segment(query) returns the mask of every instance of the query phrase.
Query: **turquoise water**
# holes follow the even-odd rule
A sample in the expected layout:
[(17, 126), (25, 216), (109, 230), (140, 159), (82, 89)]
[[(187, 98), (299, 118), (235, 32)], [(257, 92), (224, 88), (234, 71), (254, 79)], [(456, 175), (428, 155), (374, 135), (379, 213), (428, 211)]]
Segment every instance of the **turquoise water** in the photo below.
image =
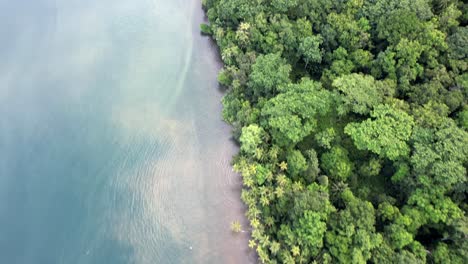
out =
[(240, 178), (232, 173), (229, 161), (237, 149), (230, 139), (230, 128), (220, 120), (220, 99), (222, 95), (216, 83), (216, 74), (220, 67), (215, 48), (208, 38), (199, 35), (199, 24), (204, 20), (199, 0), (0, 0), (0, 263), (67, 263), (245, 263), (254, 262), (246, 247), (247, 234), (233, 235), (229, 229), (230, 221), (242, 219), (243, 209), (239, 198)]

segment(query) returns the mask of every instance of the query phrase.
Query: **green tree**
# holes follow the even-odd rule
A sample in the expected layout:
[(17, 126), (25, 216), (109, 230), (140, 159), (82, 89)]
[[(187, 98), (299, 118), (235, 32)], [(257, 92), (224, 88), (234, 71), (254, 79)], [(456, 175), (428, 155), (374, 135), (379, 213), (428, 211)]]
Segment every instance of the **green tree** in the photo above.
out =
[(313, 256), (317, 255), (323, 246), (323, 240), (326, 229), (326, 219), (322, 218), (320, 214), (312, 211), (305, 211), (302, 217), (298, 221), (297, 226), (294, 230), (298, 239), (298, 242), (301, 247), (306, 248), (312, 252), (309, 253)]
[(375, 81), (373, 77), (371, 76), (359, 74), (352, 74), (348, 75), (345, 75), (333, 81), (333, 86), (342, 93), (342, 98), (343, 102), (339, 107), (338, 111), (343, 114), (346, 114), (350, 111), (363, 115), (368, 113), (376, 106), (383, 102), (386, 96), (391, 96), (394, 91), (394, 85), (390, 82), (385, 82)]
[(371, 113), (371, 119), (368, 119), (360, 123), (350, 123), (345, 128), (345, 133), (349, 135), (353, 139), (354, 143), (358, 149), (371, 151), (383, 157), (395, 160), (399, 158), (408, 156), (410, 150), (407, 142), (410, 138), (414, 122), (412, 117), (405, 112), (388, 105), (378, 105)]
[(322, 89), (318, 83), (310, 80), (304, 80), (297, 84), (292, 84), (285, 87), (280, 94), (266, 102), (262, 110), (262, 115), (274, 141), (280, 146), (293, 146), (302, 140), (306, 136), (310, 134), (317, 126), (317, 118), (328, 113), (331, 107), (333, 100), (331, 93)]
[(352, 174), (353, 168), (353, 163), (349, 160), (348, 156), (348, 152), (345, 148), (338, 146), (334, 146), (330, 151), (326, 152), (322, 155), (321, 160), (322, 167), (325, 171), (330, 176), (337, 180), (345, 180)]
[(321, 44), (323, 40), (322, 40), (321, 36), (311, 36), (304, 38), (304, 40), (300, 43), (299, 47), (299, 51), (300, 55), (304, 58), (304, 60), (306, 63), (305, 67), (307, 67), (309, 63), (319, 63), (322, 61), (322, 57), (320, 48), (320, 44)]
[(284, 86), (290, 82), (289, 75), (291, 70), (291, 66), (286, 63), (286, 61), (277, 54), (269, 54), (267, 55), (260, 55), (252, 66), (252, 71), (249, 78), (249, 86), (251, 90), (252, 94), (254, 98), (265, 97), (269, 98), (275, 96), (279, 86)]
[(253, 156), (258, 147), (262, 144), (264, 138), (265, 132), (262, 128), (255, 124), (253, 124), (246, 127), (242, 128), (242, 133), (240, 137), (241, 147), (241, 151)]
[(234, 220), (231, 224), (231, 230), (236, 233), (239, 233), (242, 229), (242, 227), (239, 221), (237, 219), (235, 222)]
[(329, 227), (330, 231), (326, 233), (326, 241), (330, 254), (340, 263), (364, 263), (371, 258), (371, 253), (373, 249), (378, 248), (383, 241), (382, 236), (375, 232), (375, 211), (371, 203), (358, 199), (348, 190), (341, 194), (346, 204), (346, 208), (330, 216)]
[(303, 172), (307, 169), (307, 165), (306, 160), (300, 151), (296, 150), (293, 150), (288, 153), (287, 157), (288, 169), (287, 169), (290, 175), (294, 177)]

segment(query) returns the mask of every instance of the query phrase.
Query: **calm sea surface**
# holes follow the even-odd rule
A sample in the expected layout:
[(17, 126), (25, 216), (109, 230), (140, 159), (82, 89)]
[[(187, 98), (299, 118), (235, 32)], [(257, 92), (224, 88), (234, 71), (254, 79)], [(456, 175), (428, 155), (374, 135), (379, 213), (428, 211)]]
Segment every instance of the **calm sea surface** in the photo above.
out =
[(238, 150), (230, 140), (230, 128), (220, 120), (220, 92), (215, 80), (220, 66), (215, 48), (208, 38), (199, 35), (199, 24), (204, 20), (199, 0), (0, 0), (0, 263), (12, 264), (135, 263), (250, 263), (253, 258), (246, 248), (247, 234), (233, 235), (229, 229), (230, 221), (242, 219), (243, 209), (239, 198), (240, 178), (231, 172), (230, 158)]

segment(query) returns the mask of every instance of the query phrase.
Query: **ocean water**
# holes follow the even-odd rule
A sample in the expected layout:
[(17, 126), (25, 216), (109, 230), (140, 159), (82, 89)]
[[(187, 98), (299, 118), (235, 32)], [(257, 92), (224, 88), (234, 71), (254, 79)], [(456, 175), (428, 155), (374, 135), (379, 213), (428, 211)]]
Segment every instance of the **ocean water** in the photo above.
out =
[(229, 228), (231, 220), (243, 220), (244, 209), (240, 200), (240, 177), (232, 172), (229, 159), (238, 150), (230, 136), (230, 128), (221, 121), (221, 91), (216, 82), (216, 75), (220, 67), (217, 50), (210, 39), (199, 34), (199, 24), (204, 20), (200, 0), (0, 0), (0, 263), (16, 264), (95, 263), (252, 263), (255, 259), (246, 247), (247, 233), (232, 234)]

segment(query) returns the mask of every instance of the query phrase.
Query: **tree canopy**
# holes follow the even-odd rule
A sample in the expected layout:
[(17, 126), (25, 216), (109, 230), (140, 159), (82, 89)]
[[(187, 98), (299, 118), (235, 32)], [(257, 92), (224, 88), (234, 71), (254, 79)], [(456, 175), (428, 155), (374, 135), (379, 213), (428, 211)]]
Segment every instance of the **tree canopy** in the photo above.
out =
[(202, 32), (212, 36), (219, 47), (224, 66), (217, 79), (227, 92), (223, 100), (223, 118), (233, 126), (233, 137), (240, 142), (240, 153), (234, 157), (234, 169), (242, 175), (243, 183), (242, 199), (248, 208), (246, 215), (250, 223), (250, 249), (255, 250), (261, 263), (468, 263), (467, 171), (468, 157), (468, 45), (468, 4), (458, 0), (257, 0), (202, 0), (210, 23), (201, 25)]

